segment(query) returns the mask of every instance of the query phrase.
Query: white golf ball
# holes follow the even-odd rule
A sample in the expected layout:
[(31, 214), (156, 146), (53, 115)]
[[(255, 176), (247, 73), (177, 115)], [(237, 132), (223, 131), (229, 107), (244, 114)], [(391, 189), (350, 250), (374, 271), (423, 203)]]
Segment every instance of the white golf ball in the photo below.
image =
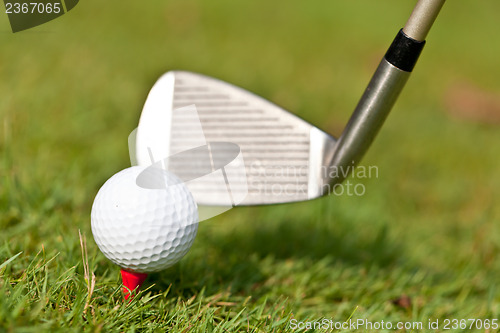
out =
[(198, 213), (196, 204), (192, 195), (184, 183), (174, 175), (160, 168), (135, 166), (125, 169), (114, 175), (101, 187), (93, 203), (91, 215), (92, 232), (97, 245), (106, 257), (114, 263), (129, 271), (144, 273), (156, 272), (167, 268), (178, 262), (189, 250), (197, 233), (198, 223)]

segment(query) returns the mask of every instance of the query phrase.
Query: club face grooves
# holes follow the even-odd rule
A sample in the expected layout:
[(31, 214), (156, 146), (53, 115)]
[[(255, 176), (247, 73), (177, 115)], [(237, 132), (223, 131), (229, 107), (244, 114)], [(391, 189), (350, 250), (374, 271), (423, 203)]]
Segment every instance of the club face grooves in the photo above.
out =
[[(173, 90), (173, 110), (195, 105), (206, 142), (224, 141), (238, 144), (243, 155), (247, 179), (248, 191), (247, 197), (241, 204), (247, 205), (280, 203), (306, 200), (311, 199), (310, 190), (325, 184), (310, 185), (311, 131), (314, 127), (296, 116), (248, 91), (218, 80), (189, 72), (174, 71), (175, 78)], [(171, 152), (188, 149), (191, 144), (189, 136), (194, 119), (179, 112), (172, 111)], [(209, 184), (199, 186), (196, 190), (212, 196), (225, 188), (216, 188)], [(170, 169), (181, 177), (185, 173), (196, 172), (184, 165), (171, 165)], [(235, 184), (234, 189), (242, 188), (241, 184)], [(331, 141), (335, 140), (325, 134), (325, 138)], [(200, 193), (198, 197), (203, 201), (204, 194)]]

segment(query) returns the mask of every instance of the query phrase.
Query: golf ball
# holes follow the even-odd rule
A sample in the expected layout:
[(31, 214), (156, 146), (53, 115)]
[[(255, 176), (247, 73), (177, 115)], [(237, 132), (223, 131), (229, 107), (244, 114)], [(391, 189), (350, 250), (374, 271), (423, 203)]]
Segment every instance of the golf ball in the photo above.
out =
[(184, 183), (174, 175), (160, 168), (134, 166), (121, 171), (111, 177), (100, 189), (93, 203), (91, 215), (91, 223), (93, 236), (98, 246), (105, 256), (114, 263), (125, 269), (133, 272), (148, 273), (159, 271), (168, 268), (180, 260), (189, 250), (197, 233), (198, 221), (198, 213), (196, 204), (192, 195)]

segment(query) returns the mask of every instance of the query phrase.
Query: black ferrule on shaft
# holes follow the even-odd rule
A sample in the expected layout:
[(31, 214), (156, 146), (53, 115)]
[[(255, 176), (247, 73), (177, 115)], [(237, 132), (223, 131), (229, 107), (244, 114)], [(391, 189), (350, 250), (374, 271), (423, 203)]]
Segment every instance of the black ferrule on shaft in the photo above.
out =
[(401, 28), (385, 55), (385, 59), (390, 63), (396, 67), (404, 71), (411, 72), (413, 69), (424, 46), (426, 41), (418, 41), (411, 38), (406, 35)]

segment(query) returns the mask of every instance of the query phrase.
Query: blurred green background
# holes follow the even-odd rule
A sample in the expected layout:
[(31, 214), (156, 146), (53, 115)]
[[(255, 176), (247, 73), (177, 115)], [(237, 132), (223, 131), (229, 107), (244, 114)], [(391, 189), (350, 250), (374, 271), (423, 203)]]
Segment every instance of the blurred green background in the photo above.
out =
[[(500, 192), (499, 158), (500, 134), (500, 44), (497, 37), (500, 2), (495, 0), (473, 1), (449, 1), (443, 8), (415, 70), (387, 122), (362, 164), (378, 166), (379, 178), (365, 180), (365, 196), (332, 196), (305, 203), (236, 209), (200, 225), (197, 239), (189, 255), (175, 267), (149, 278), (150, 289), (132, 307), (120, 301), (118, 269), (99, 253), (90, 233), (90, 208), (100, 186), (113, 174), (129, 165), (127, 137), (136, 126), (147, 94), (158, 76), (171, 69), (195, 71), (229, 81), (275, 102), (321, 128), (338, 136), (383, 54), (411, 12), (415, 1), (392, 0), (252, 2), (230, 1), (155, 0), (151, 1), (84, 1), (64, 16), (34, 29), (12, 34), (6, 14), (0, 14), (0, 264), (21, 251), (20, 255), (0, 269), (0, 328), (39, 326), (48, 330), (79, 330), (84, 324), (93, 330), (252, 331), (291, 330), (287, 323), (292, 317), (302, 320), (362, 318), (373, 320), (427, 320), (431, 318), (499, 318)], [(89, 294), (83, 271), (78, 229), (88, 238), (89, 264), (96, 277), (95, 291)]]

